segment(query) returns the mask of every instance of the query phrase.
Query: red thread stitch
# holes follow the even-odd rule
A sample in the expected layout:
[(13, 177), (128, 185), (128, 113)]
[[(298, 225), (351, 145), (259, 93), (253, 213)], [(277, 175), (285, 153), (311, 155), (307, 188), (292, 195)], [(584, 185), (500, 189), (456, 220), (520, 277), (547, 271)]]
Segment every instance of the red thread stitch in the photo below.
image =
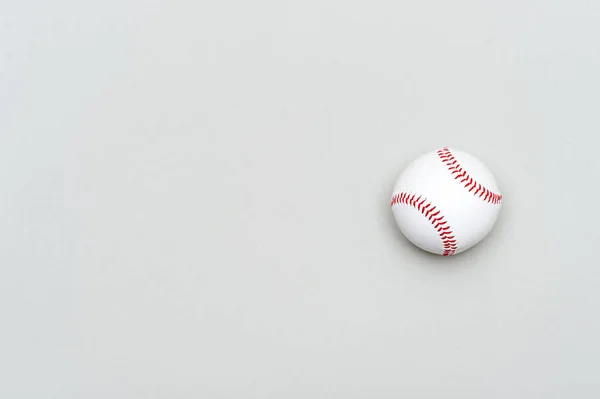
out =
[(481, 198), (485, 201), (493, 204), (497, 204), (501, 203), (502, 195), (493, 192), (476, 181), (465, 171), (447, 147), (445, 147), (437, 151), (438, 156), (447, 167), (456, 180), (460, 180), (460, 181), (468, 191)]
[(427, 202), (426, 198), (419, 195), (401, 192), (392, 196), (391, 206), (398, 204), (403, 204), (411, 206), (418, 210), (429, 220), (436, 230), (441, 238), (444, 249), (442, 256), (451, 256), (456, 252), (457, 248), (456, 240), (451, 229), (451, 228), (440, 212), (431, 202)]

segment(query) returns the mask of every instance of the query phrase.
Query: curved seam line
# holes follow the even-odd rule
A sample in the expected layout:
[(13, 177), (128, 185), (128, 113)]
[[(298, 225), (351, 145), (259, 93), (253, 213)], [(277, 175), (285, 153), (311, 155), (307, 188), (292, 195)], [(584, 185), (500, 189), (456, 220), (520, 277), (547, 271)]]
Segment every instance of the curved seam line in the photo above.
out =
[(466, 170), (464, 170), (458, 161), (447, 147), (445, 147), (437, 151), (438, 156), (447, 167), (451, 174), (456, 180), (460, 180), (458, 184), (464, 185), (464, 188), (474, 195), (477, 196), (486, 202), (493, 204), (501, 204), (502, 199), (502, 195), (493, 192), (472, 178)]
[(426, 198), (420, 195), (412, 194), (405, 192), (400, 192), (392, 196), (391, 205), (403, 204), (408, 205), (418, 210), (428, 219), (435, 229), (442, 241), (443, 249), (442, 256), (449, 256), (454, 255), (457, 249), (456, 239), (450, 226), (445, 219), (445, 217), (441, 214), (439, 209), (430, 202), (428, 202)]

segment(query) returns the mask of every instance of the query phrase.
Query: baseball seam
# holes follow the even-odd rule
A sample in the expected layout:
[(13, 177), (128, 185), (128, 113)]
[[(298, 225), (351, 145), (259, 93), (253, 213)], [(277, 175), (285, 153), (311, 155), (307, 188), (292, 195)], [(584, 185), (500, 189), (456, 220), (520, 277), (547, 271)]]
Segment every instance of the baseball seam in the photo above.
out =
[(398, 204), (403, 204), (411, 206), (418, 210), (429, 220), (436, 230), (442, 242), (443, 248), (442, 256), (451, 256), (456, 252), (457, 248), (456, 240), (453, 232), (450, 226), (441, 211), (423, 196), (404, 192), (399, 192), (392, 197), (391, 204), (392, 207)]
[(472, 178), (463, 168), (458, 161), (447, 147), (445, 147), (437, 151), (438, 156), (447, 167), (456, 180), (460, 180), (460, 185), (464, 184), (464, 188), (468, 189), (468, 192), (472, 192), (476, 196), (483, 199), (486, 202), (493, 204), (500, 204), (502, 199), (502, 195), (493, 192)]

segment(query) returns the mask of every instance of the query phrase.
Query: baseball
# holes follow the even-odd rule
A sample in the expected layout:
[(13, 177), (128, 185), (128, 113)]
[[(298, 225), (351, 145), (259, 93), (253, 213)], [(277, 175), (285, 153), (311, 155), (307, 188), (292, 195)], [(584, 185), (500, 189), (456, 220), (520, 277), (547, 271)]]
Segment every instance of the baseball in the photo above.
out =
[(475, 157), (461, 151), (444, 147), (424, 154), (410, 163), (400, 175), (394, 186), (391, 202), (392, 211), (396, 222), (403, 235), (416, 246), (428, 252), (444, 256), (451, 256), (462, 252), (474, 246), (487, 236), (496, 222), (502, 203), (502, 196), (495, 179), (487, 167)]

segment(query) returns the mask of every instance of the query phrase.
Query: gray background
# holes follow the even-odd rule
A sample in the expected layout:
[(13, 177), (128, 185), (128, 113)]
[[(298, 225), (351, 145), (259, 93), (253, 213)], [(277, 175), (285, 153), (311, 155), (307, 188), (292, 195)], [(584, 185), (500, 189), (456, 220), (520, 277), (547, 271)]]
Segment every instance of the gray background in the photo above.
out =
[[(0, 396), (4, 398), (464, 398), (599, 398), (600, 347), (597, 190), (600, 83), (600, 1), (345, 1), (339, 0), (257, 1), (6, 1), (0, 1)], [(388, 205), (394, 181), (404, 166), (422, 152), (446, 145), (472, 153), (484, 161), (495, 174), (506, 199), (494, 232), (477, 247), (451, 259), (428, 255), (411, 246), (398, 232)]]

